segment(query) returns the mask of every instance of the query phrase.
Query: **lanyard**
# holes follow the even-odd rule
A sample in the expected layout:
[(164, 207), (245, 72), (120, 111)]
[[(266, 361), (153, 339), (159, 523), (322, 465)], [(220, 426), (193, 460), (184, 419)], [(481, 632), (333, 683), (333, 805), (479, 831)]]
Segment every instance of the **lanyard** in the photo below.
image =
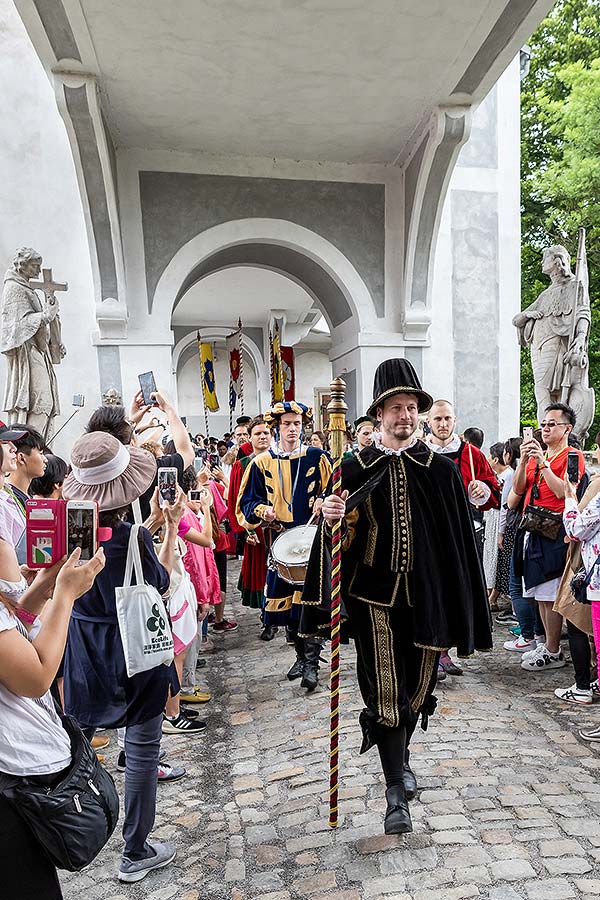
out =
[(26, 515), (25, 505), (23, 503), (10, 488), (6, 485), (4, 485), (4, 489), (14, 501), (19, 509), (22, 513), (25, 518)]

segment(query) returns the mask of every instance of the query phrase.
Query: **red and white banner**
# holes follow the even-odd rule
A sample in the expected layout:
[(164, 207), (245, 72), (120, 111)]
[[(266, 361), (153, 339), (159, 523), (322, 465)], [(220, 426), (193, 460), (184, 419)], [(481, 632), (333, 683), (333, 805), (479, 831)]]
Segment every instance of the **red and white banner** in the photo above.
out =
[(288, 401), (295, 400), (295, 371), (294, 352), (293, 347), (281, 346), (281, 359), (283, 378), (284, 396), (284, 400)]

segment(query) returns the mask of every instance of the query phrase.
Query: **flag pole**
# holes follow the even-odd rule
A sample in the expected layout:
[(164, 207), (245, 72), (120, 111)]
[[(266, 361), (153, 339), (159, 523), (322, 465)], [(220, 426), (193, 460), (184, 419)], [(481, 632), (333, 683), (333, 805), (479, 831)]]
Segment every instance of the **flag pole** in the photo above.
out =
[(197, 331), (197, 338), (201, 375), (202, 394), (203, 400), (205, 424), (206, 438), (210, 438), (209, 418), (207, 404), (206, 400), (205, 381), (204, 373), (202, 367), (202, 349), (201, 345), (202, 343), (199, 331)]
[[(332, 829), (338, 826), (339, 741), (339, 695), (341, 596), (341, 535), (342, 523), (340, 519), (332, 525), (331, 615), (330, 709), (329, 793), (329, 825)], [(332, 493), (341, 496), (342, 460), (346, 430), (345, 414), (348, 408), (344, 400), (347, 385), (339, 376), (330, 383), (331, 400), (327, 408), (330, 415), (329, 422), (329, 432), (330, 448), (334, 463), (332, 475)]]
[(239, 354), (240, 358), (239, 363), (239, 385), (240, 389), (239, 393), (240, 401), (240, 408), (243, 416), (245, 411), (244, 406), (245, 399), (244, 394), (243, 365), (243, 335), (241, 318), (238, 319), (239, 341)]

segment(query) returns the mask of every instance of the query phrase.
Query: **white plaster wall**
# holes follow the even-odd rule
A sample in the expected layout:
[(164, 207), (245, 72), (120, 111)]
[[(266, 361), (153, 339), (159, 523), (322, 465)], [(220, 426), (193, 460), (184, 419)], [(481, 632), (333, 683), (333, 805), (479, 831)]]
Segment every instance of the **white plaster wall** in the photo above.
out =
[[(85, 226), (72, 157), (65, 129), (57, 108), (53, 90), (11, 0), (0, 0), (0, 35), (2, 50), (0, 54), (0, 123), (0, 210), (0, 267), (2, 276), (18, 246), (32, 246), (42, 254), (45, 267), (52, 267), (55, 280), (69, 282), (69, 292), (61, 296), (63, 339), (69, 354), (57, 369), (63, 416), (58, 421), (58, 427), (72, 411), (71, 401), (74, 392), (86, 395), (86, 410), (78, 415), (57, 440), (55, 450), (64, 455), (81, 429), (86, 416), (100, 401), (96, 353), (91, 344), (91, 335), (94, 325), (93, 285)], [(0, 357), (0, 381), (3, 392), (6, 372), (4, 357)]]
[[(187, 417), (188, 426), (192, 433), (206, 433), (200, 375), (200, 366), (198, 358), (194, 356), (185, 362), (180, 371), (177, 379), (178, 397), (178, 405), (180, 414)], [(220, 406), (219, 413), (209, 413), (210, 435), (220, 437), (229, 429), (229, 409), (228, 405), (229, 371), (228, 361), (225, 349), (216, 348), (215, 373), (217, 396)], [(245, 414), (253, 416), (259, 411), (258, 404), (256, 374), (251, 366), (245, 364), (244, 373), (245, 401)], [(234, 421), (241, 413), (238, 400), (238, 407), (234, 416)]]
[(327, 354), (322, 352), (309, 351), (300, 353), (296, 351), (295, 360), (295, 377), (296, 383), (295, 396), (298, 401), (314, 407), (314, 393), (316, 388), (328, 388), (332, 378), (332, 366)]
[[(452, 176), (442, 214), (435, 256), (432, 302), (432, 324), (430, 330), (430, 346), (423, 351), (424, 386), (434, 396), (453, 400), (455, 376), (477, 381), (477, 371), (454, 372), (454, 355), (452, 317), (452, 228), (450, 199), (453, 189), (496, 193), (498, 210), (499, 312), (499, 327), (497, 337), (499, 352), (499, 402), (498, 421), (486, 430), (486, 447), (495, 441), (518, 433), (519, 415), (519, 356), (516, 333), (511, 321), (520, 308), (520, 288), (519, 125), (519, 62), (516, 58), (497, 83), (497, 168), (481, 168), (461, 165), (460, 157)], [(470, 410), (457, 410), (460, 426), (480, 424), (470, 420)], [(481, 391), (485, 392), (487, 384), (481, 383)], [(473, 333), (473, 342), (477, 341), (478, 335)]]

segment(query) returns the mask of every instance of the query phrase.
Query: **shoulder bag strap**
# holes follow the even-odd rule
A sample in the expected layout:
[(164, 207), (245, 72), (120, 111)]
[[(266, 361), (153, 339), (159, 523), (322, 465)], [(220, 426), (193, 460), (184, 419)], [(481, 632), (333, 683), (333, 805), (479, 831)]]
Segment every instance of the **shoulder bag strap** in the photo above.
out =
[(132, 528), (132, 535), (130, 543), (133, 556), (133, 563), (136, 579), (136, 583), (142, 586), (145, 582), (142, 561), (140, 550), (140, 544), (143, 539), (140, 530), (141, 526), (135, 525)]
[(134, 554), (137, 543), (137, 533), (139, 529), (139, 525), (132, 525), (130, 532), (124, 578), (123, 587), (129, 587), (132, 583), (132, 577), (134, 565)]

